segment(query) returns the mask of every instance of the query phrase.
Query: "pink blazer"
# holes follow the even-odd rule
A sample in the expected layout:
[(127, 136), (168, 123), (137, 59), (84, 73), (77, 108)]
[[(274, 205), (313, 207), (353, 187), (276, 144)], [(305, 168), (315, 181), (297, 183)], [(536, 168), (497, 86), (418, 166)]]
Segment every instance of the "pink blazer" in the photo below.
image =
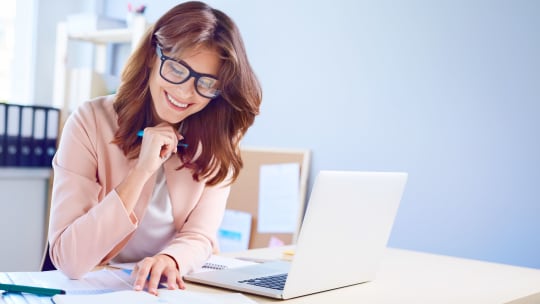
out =
[[(149, 179), (144, 188), (134, 211), (128, 215), (115, 189), (124, 178), (130, 169), (136, 164), (136, 160), (128, 160), (117, 145), (110, 143), (118, 127), (116, 114), (112, 107), (114, 95), (94, 99), (82, 105), (77, 111), (70, 115), (64, 127), (58, 149), (53, 161), (54, 178), (48, 238), (50, 243), (50, 255), (55, 266), (71, 278), (79, 278), (96, 266), (105, 264), (120, 252), (138, 226), (139, 220), (144, 214), (155, 184), (156, 175)], [(206, 187), (204, 181), (198, 182), (194, 181), (189, 170), (175, 170), (182, 164), (178, 158), (173, 156), (164, 163), (167, 186), (171, 200), (176, 232), (175, 238), (160, 252), (172, 256), (180, 267), (181, 274), (185, 274), (194, 268), (200, 266), (213, 252), (217, 252), (216, 233), (221, 222), (230, 188), (225, 182), (218, 186)]]

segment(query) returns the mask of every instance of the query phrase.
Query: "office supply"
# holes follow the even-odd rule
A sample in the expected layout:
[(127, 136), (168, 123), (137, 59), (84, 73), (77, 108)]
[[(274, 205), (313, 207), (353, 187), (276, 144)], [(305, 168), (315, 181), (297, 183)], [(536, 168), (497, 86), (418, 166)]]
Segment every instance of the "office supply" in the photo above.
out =
[(0, 102), (0, 166), (4, 166), (5, 160), (6, 142), (7, 137), (6, 133), (7, 127), (7, 104)]
[(254, 262), (235, 258), (225, 257), (218, 255), (212, 255), (203, 265), (201, 268), (193, 270), (191, 273), (195, 273), (206, 272), (215, 270), (230, 269), (234, 268), (247, 266), (257, 264)]
[(50, 107), (42, 107), (40, 108), (45, 109), (46, 113), (45, 132), (44, 154), (44, 158), (42, 164), (43, 167), (52, 167), (52, 160), (56, 152), (58, 135), (59, 131), (60, 113), (59, 109), (54, 108)]
[(14, 167), (18, 165), (18, 159), (20, 143), (20, 132), (21, 110), (21, 106), (12, 104), (8, 104), (7, 107), (6, 139), (5, 160), (5, 166)]
[[(188, 144), (182, 143), (180, 141), (177, 145), (177, 147), (181, 147), (186, 148), (188, 147)], [(137, 132), (137, 135), (138, 137), (142, 137), (144, 134), (144, 130), (141, 130)]]
[(67, 293), (64, 290), (58, 289), (39, 287), (23, 285), (12, 284), (8, 284), (0, 283), (0, 290), (2, 290), (6, 292), (25, 293), (48, 296), (53, 296), (57, 294), (63, 294)]
[(1, 124), (0, 131), (0, 166), (13, 167), (46, 167), (50, 168), (52, 159), (56, 151), (56, 145), (58, 136), (59, 120), (59, 109), (45, 106), (36, 106), (12, 104), (4, 104), (2, 103), (0, 107)]
[[(64, 290), (68, 295), (85, 294), (83, 295), (104, 293), (122, 290), (132, 290), (131, 278), (127, 274), (120, 270), (114, 270), (105, 269), (96, 271), (89, 273), (79, 280), (72, 280), (67, 277), (60, 271), (32, 272), (6, 272), (0, 273), (0, 283), (9, 284), (26, 285), (31, 286)], [(42, 303), (51, 298), (38, 295), (25, 293), (5, 293), (4, 300), (8, 303)]]
[(19, 151), (18, 160), (18, 165), (24, 167), (28, 167), (32, 166), (32, 152), (33, 140), (34, 108), (27, 106), (19, 108), (21, 112), (20, 119), (20, 137), (18, 151)]
[(260, 233), (295, 233), (297, 226), (297, 221), (300, 211), (300, 204), (298, 204), (300, 187), (299, 185), (300, 167), (299, 163), (284, 163), (280, 164), (268, 164), (260, 166), (259, 177), (259, 193), (258, 222), (257, 231)]
[(37, 108), (34, 112), (33, 138), (32, 159), (32, 165), (38, 167), (45, 163), (44, 158), (46, 147), (46, 132), (45, 125), (47, 122), (47, 114), (46, 109), (42, 108)]
[(243, 251), (249, 249), (249, 242), (250, 238), (252, 217), (249, 213), (242, 211), (226, 209), (224, 213), (223, 219), (218, 230), (218, 241), (220, 252), (234, 252)]
[(272, 261), (273, 260), (261, 258), (246, 257), (242, 256), (239, 256), (235, 259), (246, 261), (248, 261), (256, 263), (264, 263)]
[[(231, 185), (231, 189), (227, 204), (227, 208), (246, 212), (252, 215), (252, 222), (250, 235), (249, 248), (267, 248), (272, 237), (280, 239), (285, 244), (293, 244), (296, 240), (304, 211), (307, 180), (309, 175), (310, 157), (310, 150), (294, 149), (270, 148), (241, 147), (241, 154), (244, 165), (236, 181)], [(261, 169), (263, 166), (272, 165), (290, 164), (295, 163), (300, 166), (300, 170), (298, 178), (299, 183), (298, 198), (296, 204), (297, 208), (300, 212), (295, 220), (295, 228), (293, 232), (261, 232), (257, 230), (259, 219), (259, 201)]]
[(97, 303), (104, 304), (132, 303), (143, 304), (178, 303), (203, 304), (257, 304), (254, 301), (239, 293), (219, 294), (195, 292), (187, 290), (178, 290), (158, 289), (158, 295), (154, 296), (146, 292), (129, 290), (95, 295), (58, 295), (53, 297), (54, 304), (93, 304)]
[[(279, 261), (211, 272), (190, 274), (184, 276), (185, 280), (281, 299), (287, 299), (369, 281), (374, 279), (386, 245), (407, 179), (407, 173), (387, 172), (320, 171), (315, 181), (296, 247), (294, 258), (291, 262)], [(281, 286), (267, 285), (266, 279), (270, 279)], [(314, 275), (314, 270), (320, 270), (319, 275)], [(323, 267), (326, 262), (333, 267)]]

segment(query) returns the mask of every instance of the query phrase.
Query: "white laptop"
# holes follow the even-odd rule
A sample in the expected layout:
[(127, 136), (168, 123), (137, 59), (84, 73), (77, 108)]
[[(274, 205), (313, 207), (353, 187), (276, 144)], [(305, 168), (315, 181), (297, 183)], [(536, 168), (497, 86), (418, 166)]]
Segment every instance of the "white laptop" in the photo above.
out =
[(391, 172), (321, 171), (316, 178), (296, 246), (294, 258), (291, 262), (285, 261), (277, 261), (242, 267), (185, 275), (184, 280), (280, 299), (287, 299), (366, 282), (374, 279), (389, 237), (407, 179), (407, 173)]

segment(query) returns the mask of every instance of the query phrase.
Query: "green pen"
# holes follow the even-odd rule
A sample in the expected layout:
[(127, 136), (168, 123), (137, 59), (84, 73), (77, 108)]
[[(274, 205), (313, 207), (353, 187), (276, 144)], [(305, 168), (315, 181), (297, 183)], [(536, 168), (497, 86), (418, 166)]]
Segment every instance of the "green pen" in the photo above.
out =
[(29, 293), (38, 295), (49, 296), (53, 296), (59, 294), (66, 294), (65, 290), (58, 289), (39, 287), (21, 285), (11, 284), (6, 284), (0, 283), (0, 290), (4, 290), (5, 292), (22, 293)]

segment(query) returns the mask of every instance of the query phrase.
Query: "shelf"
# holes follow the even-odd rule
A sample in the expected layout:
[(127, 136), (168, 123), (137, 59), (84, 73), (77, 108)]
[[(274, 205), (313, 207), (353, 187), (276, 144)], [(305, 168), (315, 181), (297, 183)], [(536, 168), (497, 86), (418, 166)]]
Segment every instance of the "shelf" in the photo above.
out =
[(13, 167), (3, 167), (0, 171), (0, 179), (22, 179), (20, 178), (29, 179), (47, 179), (51, 177), (52, 170), (48, 168), (35, 168)]
[(103, 30), (88, 32), (76, 33), (72, 33), (68, 34), (68, 39), (74, 40), (85, 41), (97, 44), (118, 43), (131, 43), (134, 34), (132, 29), (124, 28), (114, 29)]
[[(54, 86), (53, 93), (54, 106), (62, 109), (62, 113), (61, 126), (64, 123), (67, 116), (79, 103), (107, 93), (87, 89), (95, 87), (92, 83), (95, 75), (103, 75), (107, 73), (108, 69), (108, 44), (121, 43), (129, 44), (131, 51), (134, 50), (146, 31), (150, 27), (143, 15), (139, 15), (131, 19), (128, 27), (119, 28), (101, 29), (97, 30), (92, 28), (88, 31), (87, 28), (79, 29), (76, 27), (70, 30), (67, 26), (67, 22), (61, 22), (57, 25)], [(77, 69), (73, 69), (67, 66), (68, 50), (69, 41), (81, 41), (93, 44), (94, 53), (94, 57), (91, 77), (74, 77), (73, 73), (77, 73)]]

